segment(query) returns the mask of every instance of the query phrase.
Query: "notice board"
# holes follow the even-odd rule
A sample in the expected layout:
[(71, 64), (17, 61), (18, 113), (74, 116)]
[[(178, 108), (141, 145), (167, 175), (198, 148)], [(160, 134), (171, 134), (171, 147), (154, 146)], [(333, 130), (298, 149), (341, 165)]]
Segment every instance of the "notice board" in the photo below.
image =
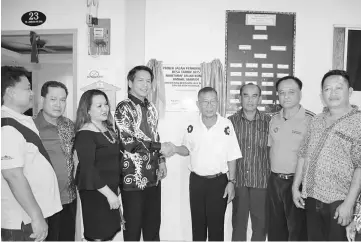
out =
[(226, 114), (227, 116), (237, 111), (240, 107), (239, 94), (239, 90), (242, 85), (251, 82), (260, 86), (262, 90), (262, 103), (259, 108), (261, 111), (271, 112), (278, 100), (275, 84), (278, 79), (285, 76), (294, 74), (295, 33), (296, 29), (296, 13), (266, 12), (242, 11), (229, 10), (226, 13), (226, 57), (225, 64), (227, 88), (227, 95)]

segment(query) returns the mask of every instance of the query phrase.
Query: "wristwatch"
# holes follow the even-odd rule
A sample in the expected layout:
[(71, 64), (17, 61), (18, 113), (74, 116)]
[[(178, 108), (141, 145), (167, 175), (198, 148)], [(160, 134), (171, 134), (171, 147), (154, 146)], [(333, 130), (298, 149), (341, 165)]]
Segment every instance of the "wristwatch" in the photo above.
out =
[(165, 161), (167, 160), (163, 157), (160, 157), (159, 164), (167, 162)]
[(234, 184), (236, 183), (236, 179), (229, 179), (228, 182), (230, 182)]

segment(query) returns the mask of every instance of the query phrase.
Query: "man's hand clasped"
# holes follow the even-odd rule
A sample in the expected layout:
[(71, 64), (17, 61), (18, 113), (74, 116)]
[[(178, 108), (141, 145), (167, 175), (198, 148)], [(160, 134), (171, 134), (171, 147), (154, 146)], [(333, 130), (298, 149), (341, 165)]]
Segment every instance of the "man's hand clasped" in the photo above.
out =
[(169, 142), (165, 142), (161, 144), (161, 148), (160, 153), (165, 157), (169, 157), (173, 156), (176, 152), (176, 147), (173, 143)]

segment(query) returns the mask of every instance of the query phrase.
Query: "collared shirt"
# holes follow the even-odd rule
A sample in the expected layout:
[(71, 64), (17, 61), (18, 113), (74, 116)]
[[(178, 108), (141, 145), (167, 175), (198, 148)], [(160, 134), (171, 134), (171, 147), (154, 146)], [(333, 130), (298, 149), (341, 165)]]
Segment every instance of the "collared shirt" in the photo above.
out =
[[(127, 191), (134, 190), (140, 190), (157, 185), (157, 171), (161, 160), (159, 151), (161, 148), (161, 143), (159, 143), (158, 124), (158, 113), (154, 105), (150, 102), (146, 103), (146, 98), (143, 102), (132, 95), (128, 95), (128, 98), (120, 102), (117, 106), (114, 117), (117, 131), (118, 131), (119, 137), (124, 148), (124, 155), (121, 161), (123, 182), (122, 189)], [(135, 179), (129, 179), (129, 177), (133, 177)]]
[(145, 97), (144, 102), (134, 96), (130, 94), (128, 94), (128, 98), (132, 101), (135, 103), (133, 104), (139, 105), (140, 109), (141, 109), (142, 117), (140, 125), (140, 130), (148, 137), (153, 141), (155, 141), (155, 137), (153, 137), (152, 133), (150, 130), (150, 128), (147, 120), (148, 104), (149, 103), (147, 99)]
[(257, 111), (254, 119), (250, 121), (246, 118), (242, 109), (236, 113), (229, 117), (234, 127), (238, 142), (240, 148), (243, 156), (242, 158), (237, 160), (237, 185), (256, 188), (267, 188), (267, 180), (270, 173), (270, 168), (268, 146), (267, 148), (269, 124), (271, 118), (270, 116), (261, 112)]
[(358, 110), (357, 106), (353, 106), (351, 111), (340, 118), (330, 126), (328, 128), (326, 123), (327, 111), (316, 116), (311, 123), (304, 142), (299, 151), (299, 157), (305, 159), (302, 195), (305, 197), (311, 197), (319, 200), (325, 203), (331, 203), (338, 200), (344, 200), (348, 194), (353, 176), (354, 170), (361, 167), (361, 111)]
[[(49, 217), (58, 212), (62, 209), (56, 175), (49, 161), (42, 155), (34, 144), (26, 142), (24, 137), (16, 128), (9, 126), (5, 126), (1, 128), (1, 136), (2, 140), (1, 145), (1, 169), (4, 170), (22, 167), (24, 174), (28, 181), (33, 194), (45, 218)], [(23, 221), (25, 225), (31, 222), (31, 219), (15, 198), (6, 180), (2, 175), (1, 190), (2, 213), (1, 220), (1, 224), (2, 228), (11, 229), (20, 229)], [(31, 117), (23, 115), (12, 110), (6, 106), (2, 106), (2, 118), (8, 117), (14, 119), (38, 134), (38, 131)]]
[(70, 194), (69, 187), (67, 163), (66, 158), (62, 150), (61, 145), (61, 141), (58, 132), (57, 126), (50, 123), (46, 121), (44, 117), (43, 112), (40, 112), (34, 120), (34, 122), (37, 127), (39, 131), (40, 137), (45, 148), (50, 157), (53, 167), (57, 176), (60, 194), (62, 204), (66, 204), (70, 203), (74, 198)]
[(242, 154), (238, 144), (237, 138), (235, 134), (233, 126), (230, 120), (221, 116), (217, 112), (217, 119), (216, 124), (209, 129), (205, 126), (200, 115), (198, 119), (190, 122), (185, 133), (182, 144), (188, 148), (190, 155), (190, 164), (189, 169), (199, 175), (204, 176), (217, 174), (221, 172), (224, 173), (228, 172), (228, 167), (227, 162), (241, 158)]
[(268, 141), (268, 146), (271, 146), (270, 151), (271, 171), (277, 173), (282, 173), (286, 174), (295, 173), (297, 161), (297, 154), (302, 141), (306, 134), (307, 128), (310, 122), (314, 115), (312, 112), (305, 109), (301, 106), (299, 110), (292, 118), (288, 119), (284, 118), (284, 111), (282, 108), (279, 113), (275, 114), (272, 118), (270, 122), (269, 136)]

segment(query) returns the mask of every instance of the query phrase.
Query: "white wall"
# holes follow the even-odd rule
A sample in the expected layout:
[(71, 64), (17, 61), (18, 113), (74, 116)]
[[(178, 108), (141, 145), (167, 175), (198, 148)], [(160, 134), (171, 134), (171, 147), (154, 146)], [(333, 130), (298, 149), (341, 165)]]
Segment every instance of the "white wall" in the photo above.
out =
[[(72, 29), (78, 29), (77, 68), (76, 73), (78, 81), (77, 100), (82, 93), (79, 89), (89, 84), (86, 79), (89, 69), (104, 68), (109, 70), (108, 82), (123, 88), (117, 95), (117, 101), (122, 100), (126, 94), (126, 74), (133, 65), (143, 64), (153, 57), (167, 64), (197, 64), (219, 58), (224, 64), (225, 54), (225, 10), (247, 10), (296, 12), (297, 29), (296, 42), (295, 74), (304, 81), (304, 96), (302, 103), (305, 107), (315, 112), (321, 111), (321, 103), (318, 97), (320, 80), (323, 74), (332, 67), (332, 42), (333, 24), (361, 25), (361, 0), (292, 0), (186, 0), (100, 0), (98, 18), (111, 18), (111, 55), (94, 58), (87, 55), (87, 27), (85, 21), (87, 9), (85, 0), (34, 0), (30, 1), (18, 0), (1, 0), (2, 30)], [(191, 240), (191, 230), (188, 191), (188, 159), (177, 156), (168, 159), (168, 176), (162, 184), (162, 217), (161, 240)], [(162, 140), (169, 140), (179, 144), (186, 122), (195, 113), (167, 113), (165, 119), (160, 121), (160, 131)], [(30, 10), (42, 11), (48, 18), (43, 25), (36, 27), (25, 26), (21, 21), (21, 15)], [(230, 206), (227, 211), (226, 238), (229, 241), (231, 228), (229, 215), (231, 211)], [(115, 240), (122, 239), (120, 234)]]
[[(77, 85), (77, 99), (79, 100), (82, 93), (81, 88), (89, 84), (86, 79), (89, 70), (98, 68), (109, 70), (109, 75), (106, 81), (123, 89), (117, 92), (117, 101), (124, 99), (126, 83), (125, 81), (126, 73), (124, 62), (125, 58), (125, 32), (126, 0), (101, 0), (99, 4), (98, 18), (111, 18), (111, 54), (107, 56), (102, 56), (95, 58), (88, 55), (88, 29), (85, 21), (86, 19), (87, 8), (85, 0), (64, 0), (60, 1), (54, 0), (34, 0), (30, 1), (16, 0), (1, 0), (1, 20), (2, 30), (21, 30), (56, 29), (78, 29), (77, 48)], [(31, 27), (24, 25), (21, 21), (21, 17), (25, 12), (36, 10), (43, 12), (47, 18), (45, 23), (41, 26)]]
[[(90, 84), (87, 80), (88, 71), (92, 69), (108, 69), (109, 75), (106, 81), (123, 89), (117, 92), (117, 102), (125, 98), (126, 87), (126, 78), (125, 59), (126, 52), (125, 49), (125, 35), (126, 23), (125, 19), (127, 14), (126, 5), (126, 0), (100, 0), (98, 14), (98, 18), (111, 18), (111, 54), (108, 56), (102, 56), (95, 58), (88, 55), (88, 29), (85, 21), (87, 11), (86, 0), (33, 0), (29, 1), (19, 0), (1, 0), (1, 24), (2, 30), (26, 30), (67, 29), (77, 29), (78, 33), (77, 40), (77, 68), (76, 72), (78, 81), (76, 93), (78, 101), (82, 93), (81, 88)], [(43, 12), (47, 17), (46, 21), (43, 25), (35, 27), (31, 27), (24, 25), (21, 21), (21, 16), (26, 12), (36, 10)], [(122, 236), (120, 233), (115, 240), (120, 240)]]
[(306, 0), (254, 0), (250, 1), (242, 0), (174, 0), (170, 1), (164, 0), (147, 1), (146, 12), (145, 59), (155, 58), (166, 63), (175, 63), (198, 64), (204, 61), (210, 61), (218, 57), (224, 65), (225, 57), (225, 10), (248, 10), (263, 11), (296, 12), (296, 38), (295, 73), (304, 83), (304, 96), (302, 103), (305, 107), (315, 112), (321, 111), (321, 103), (319, 99), (319, 86), (322, 75), (332, 68), (333, 24), (357, 25), (361, 26), (361, 0), (320, 0), (316, 1)]
[[(317, 113), (322, 110), (322, 104), (319, 97), (321, 78), (332, 66), (333, 24), (340, 24), (361, 26), (361, 0), (320, 0), (316, 1), (306, 0), (249, 0), (152, 0), (146, 2), (145, 41), (145, 60), (156, 58), (166, 64), (198, 64), (205, 61), (209, 62), (215, 58), (219, 58), (224, 66), (225, 56), (225, 10), (243, 10), (289, 12), (296, 12), (296, 38), (295, 73), (304, 83), (302, 106)], [(167, 240), (173, 239), (182, 240), (191, 240), (191, 230), (188, 191), (188, 173), (187, 169), (188, 159), (176, 156), (167, 160), (169, 175), (163, 183), (163, 194), (161, 238)], [(186, 126), (186, 120), (190, 114), (168, 112), (165, 119), (160, 122), (161, 139), (174, 141), (179, 144), (182, 133), (182, 127)], [(231, 206), (227, 208), (225, 228), (226, 232), (225, 239), (229, 240), (231, 236)], [(361, 99), (359, 95), (355, 101), (361, 106)]]

